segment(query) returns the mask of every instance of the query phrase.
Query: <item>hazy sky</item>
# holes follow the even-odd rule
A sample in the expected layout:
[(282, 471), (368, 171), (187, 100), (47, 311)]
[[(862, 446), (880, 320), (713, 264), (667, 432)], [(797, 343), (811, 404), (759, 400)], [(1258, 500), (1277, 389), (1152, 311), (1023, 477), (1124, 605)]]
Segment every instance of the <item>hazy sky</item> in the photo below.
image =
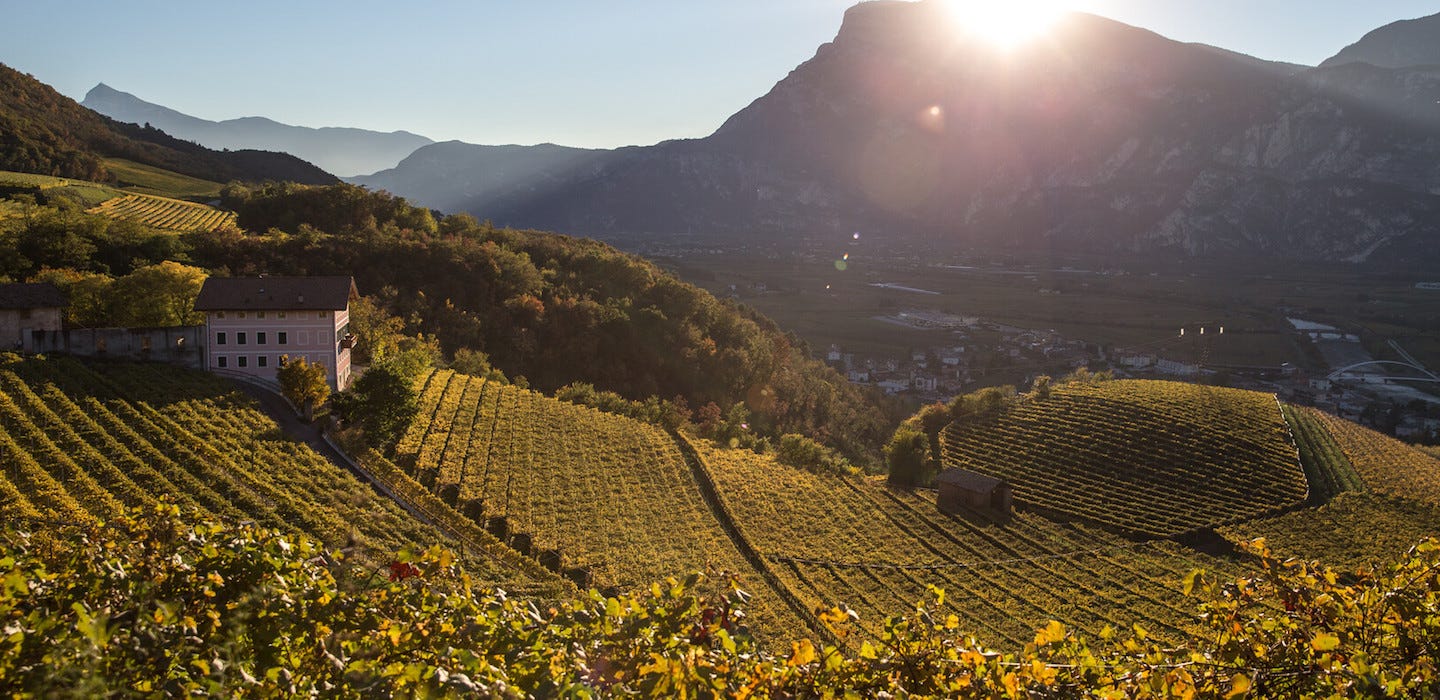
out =
[[(31, 74), (77, 100), (98, 81), (195, 116), (217, 119), (256, 115), (305, 126), (353, 126), (381, 130), (407, 129), (438, 140), (457, 139), (478, 143), (553, 143), (603, 147), (707, 135), (834, 37), (850, 0), (611, 0), (463, 0), (401, 2), (370, 0), (248, 0), (244, 2), (113, 0), (0, 0), (9, 30), (0, 42), (0, 61)], [(1075, 0), (1067, 4), (1150, 29), (1179, 40), (1203, 42), (1269, 59), (1316, 64), (1383, 23), (1440, 12), (1435, 0)]]

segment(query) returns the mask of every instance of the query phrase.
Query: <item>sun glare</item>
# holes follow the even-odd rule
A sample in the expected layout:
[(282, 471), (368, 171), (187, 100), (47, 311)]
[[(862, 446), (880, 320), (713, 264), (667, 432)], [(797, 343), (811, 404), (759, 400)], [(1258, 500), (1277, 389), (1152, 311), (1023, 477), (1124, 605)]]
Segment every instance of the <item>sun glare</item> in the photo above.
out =
[(1005, 49), (1013, 48), (1045, 34), (1066, 10), (1061, 0), (946, 0), (947, 5), (956, 22), (963, 31)]

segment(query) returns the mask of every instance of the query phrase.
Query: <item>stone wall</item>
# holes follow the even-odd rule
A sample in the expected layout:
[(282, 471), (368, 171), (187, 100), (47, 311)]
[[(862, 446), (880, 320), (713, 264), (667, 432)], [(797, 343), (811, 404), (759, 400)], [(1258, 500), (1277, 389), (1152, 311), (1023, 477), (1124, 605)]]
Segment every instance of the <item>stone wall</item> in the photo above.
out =
[(138, 360), (164, 362), (195, 369), (204, 369), (204, 352), (205, 334), (203, 325), (159, 328), (132, 328), (76, 329), (57, 331), (31, 331), (24, 336), (22, 348), (25, 352), (40, 353), (62, 353), (86, 357)]

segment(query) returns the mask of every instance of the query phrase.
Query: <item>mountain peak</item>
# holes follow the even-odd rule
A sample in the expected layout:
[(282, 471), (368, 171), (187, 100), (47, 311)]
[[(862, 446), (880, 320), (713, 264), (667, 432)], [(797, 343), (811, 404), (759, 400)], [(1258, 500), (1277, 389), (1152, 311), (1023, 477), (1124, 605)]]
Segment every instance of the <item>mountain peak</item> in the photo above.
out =
[(432, 142), (429, 138), (403, 131), (385, 133), (346, 127), (309, 128), (284, 124), (266, 117), (251, 116), (217, 122), (194, 117), (115, 89), (102, 82), (88, 92), (81, 104), (99, 113), (122, 122), (153, 125), (169, 134), (213, 148), (235, 150), (254, 149), (284, 151), (344, 176), (364, 175), (392, 167), (418, 148)]

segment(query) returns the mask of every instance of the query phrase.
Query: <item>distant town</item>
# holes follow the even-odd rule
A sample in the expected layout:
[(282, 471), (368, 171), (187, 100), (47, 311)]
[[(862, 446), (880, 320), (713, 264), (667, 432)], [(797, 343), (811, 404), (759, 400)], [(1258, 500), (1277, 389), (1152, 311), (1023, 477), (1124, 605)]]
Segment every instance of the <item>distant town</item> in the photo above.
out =
[[(947, 332), (947, 341), (933, 346), (912, 348), (902, 356), (864, 355), (832, 343), (820, 358), (856, 384), (872, 386), (888, 395), (906, 397), (921, 403), (940, 402), (983, 386), (1010, 383), (1024, 388), (1040, 375), (1062, 376), (1076, 369), (1111, 370), (1117, 377), (1168, 379), (1274, 392), (1287, 402), (1313, 406), (1409, 441), (1440, 443), (1440, 396), (1417, 387), (1440, 389), (1440, 379), (1392, 341), (1391, 345), (1404, 361), (1375, 360), (1354, 334), (1323, 324), (1290, 318), (1294, 330), (1314, 345), (1330, 369), (1322, 374), (1285, 363), (1278, 367), (1219, 367), (1165, 356), (1158, 351), (1139, 348), (1109, 348), (1062, 336), (1052, 330), (1026, 329), (931, 309), (914, 308), (875, 318), (880, 322), (916, 329)], [(1224, 327), (1177, 329), (1177, 333), (1224, 333)]]

